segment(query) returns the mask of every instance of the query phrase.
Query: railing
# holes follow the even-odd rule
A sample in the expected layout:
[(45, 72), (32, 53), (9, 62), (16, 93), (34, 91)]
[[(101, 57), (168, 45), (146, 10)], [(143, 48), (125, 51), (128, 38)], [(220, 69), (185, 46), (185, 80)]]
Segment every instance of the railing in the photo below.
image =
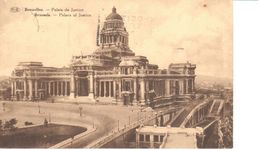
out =
[(97, 70), (96, 75), (114, 75), (119, 73), (115, 71), (114, 71), (98, 71)]
[(151, 69), (145, 69), (141, 70), (138, 70), (138, 74), (154, 74), (152, 75), (161, 74), (170, 74), (170, 72), (166, 70)]
[(156, 118), (156, 116), (148, 116), (146, 121), (144, 118), (137, 121), (129, 125), (124, 127), (125, 128), (120, 129), (116, 132), (111, 132), (111, 133), (104, 137), (103, 137), (97, 141), (94, 142), (87, 146), (87, 148), (98, 148), (106, 144), (116, 138), (120, 136), (130, 130), (133, 129), (142, 124), (145, 122), (150, 121)]
[(192, 110), (187, 116), (184, 120), (180, 126), (181, 127), (185, 127), (185, 126), (191, 117), (198, 109), (207, 105), (209, 103), (206, 101), (204, 102), (199, 104), (193, 109)]
[(168, 135), (168, 131), (167, 131), (163, 139), (163, 141), (161, 145), (160, 144), (160, 149), (165, 147), (166, 142), (167, 142)]
[(58, 148), (62, 148), (72, 145), (73, 142), (78, 141), (90, 134), (96, 131), (97, 128), (96, 127), (91, 130), (89, 132), (88, 130), (75, 136), (73, 137), (75, 138), (69, 138), (65, 140), (50, 147), (49, 149)]
[[(184, 75), (182, 74), (177, 73), (174, 71), (166, 70), (154, 69), (139, 69), (138, 71), (137, 69), (137, 74), (142, 75)], [(111, 75), (115, 75), (119, 74), (119, 70), (115, 70), (111, 71), (97, 71), (96, 74), (99, 75), (107, 75), (107, 74)], [(123, 73), (119, 75), (136, 75), (133, 73), (125, 74)], [(194, 75), (192, 74), (187, 74), (190, 75)]]
[(34, 73), (28, 73), (27, 77), (28, 76), (48, 76), (63, 75), (70, 75), (70, 72), (38, 72)]
[[(120, 129), (116, 132), (112, 132), (106, 136), (104, 137), (103, 137), (97, 141), (94, 142), (88, 145), (86, 148), (99, 148), (116, 138), (122, 135), (130, 130), (135, 128), (140, 125), (146, 122), (152, 121), (153, 120), (157, 118), (155, 117), (158, 117), (157, 113), (156, 113), (141, 119), (129, 125), (124, 127), (125, 128)], [(175, 110), (177, 109), (174, 109), (176, 108), (164, 111), (161, 112), (161, 115), (163, 115)]]

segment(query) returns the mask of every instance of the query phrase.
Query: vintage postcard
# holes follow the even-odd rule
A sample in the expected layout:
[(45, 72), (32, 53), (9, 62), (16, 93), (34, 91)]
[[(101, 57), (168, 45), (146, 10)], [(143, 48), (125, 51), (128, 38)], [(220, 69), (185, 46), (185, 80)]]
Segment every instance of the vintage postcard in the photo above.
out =
[(233, 148), (233, 76), (232, 51), (233, 35), (232, 0), (118, 0), (25, 0), (0, 0), (0, 148)]

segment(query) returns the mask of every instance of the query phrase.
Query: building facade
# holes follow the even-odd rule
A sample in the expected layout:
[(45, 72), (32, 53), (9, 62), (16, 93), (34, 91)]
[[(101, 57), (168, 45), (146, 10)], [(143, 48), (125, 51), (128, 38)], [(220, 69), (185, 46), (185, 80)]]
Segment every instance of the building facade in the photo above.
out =
[(70, 99), (80, 99), (88, 101), (100, 102), (104, 101), (119, 104), (130, 105), (152, 105), (162, 101), (171, 102), (177, 100), (188, 99), (194, 94), (195, 68), (197, 66), (188, 62), (169, 65), (168, 69), (159, 69), (157, 65), (151, 64), (145, 56), (136, 56), (134, 52), (129, 48), (128, 41), (128, 33), (124, 25), (123, 18), (117, 13), (116, 8), (113, 8), (111, 13), (106, 18), (101, 28), (98, 22), (97, 36), (97, 40), (96, 44), (98, 48), (90, 55), (83, 55), (73, 56), (69, 67), (60, 68), (48, 67), (44, 67), (41, 62), (20, 62), (12, 73), (11, 80), (11, 94), (13, 100), (42, 100), (55, 97), (64, 97)]

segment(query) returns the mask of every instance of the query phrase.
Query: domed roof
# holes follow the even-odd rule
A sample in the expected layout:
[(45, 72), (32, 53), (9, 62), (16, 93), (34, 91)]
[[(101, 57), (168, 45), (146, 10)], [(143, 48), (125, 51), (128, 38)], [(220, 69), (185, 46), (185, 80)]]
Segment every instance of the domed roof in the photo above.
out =
[(106, 20), (116, 19), (123, 20), (123, 18), (116, 12), (116, 8), (114, 6), (112, 9), (112, 13), (109, 14), (106, 18)]

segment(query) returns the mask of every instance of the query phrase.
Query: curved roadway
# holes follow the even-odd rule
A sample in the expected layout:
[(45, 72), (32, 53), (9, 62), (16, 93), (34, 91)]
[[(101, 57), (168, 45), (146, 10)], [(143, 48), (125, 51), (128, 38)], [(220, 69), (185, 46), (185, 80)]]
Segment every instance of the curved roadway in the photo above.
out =
[[(97, 130), (82, 138), (72, 143), (69, 147), (78, 148), (84, 147), (103, 136), (104, 136), (118, 129), (118, 121), (119, 123), (119, 128), (122, 128), (130, 122), (136, 121), (139, 118), (138, 115), (142, 115), (138, 107), (129, 106), (105, 105), (90, 105), (84, 104), (76, 105), (78, 104), (58, 103), (53, 103), (39, 102), (41, 103), (33, 102), (5, 102), (5, 111), (3, 111), (3, 106), (1, 103), (0, 110), (0, 116), (1, 120), (8, 120), (15, 117), (18, 121), (17, 127), (22, 127), (24, 122), (27, 121), (33, 122), (35, 124), (42, 124), (45, 118), (51, 122), (63, 124), (74, 125), (85, 127), (89, 129), (93, 128), (93, 124), (97, 129)], [(82, 107), (82, 116), (80, 116), (80, 107)]]

